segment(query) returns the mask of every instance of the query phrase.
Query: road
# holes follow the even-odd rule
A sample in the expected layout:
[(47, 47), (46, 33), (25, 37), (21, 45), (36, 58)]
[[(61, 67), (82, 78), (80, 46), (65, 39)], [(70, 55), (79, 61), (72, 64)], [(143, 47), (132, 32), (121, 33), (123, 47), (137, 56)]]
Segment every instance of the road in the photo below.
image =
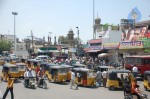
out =
[[(42, 89), (37, 87), (36, 89), (32, 89), (24, 88), (23, 84), (21, 79), (19, 83), (14, 83), (14, 93), (15, 99), (94, 99), (92, 98), (97, 99), (123, 99), (123, 91), (110, 91), (106, 88), (103, 87), (95, 88), (79, 87), (79, 90), (75, 90), (68, 88), (70, 87), (69, 84), (62, 85), (64, 84), (48, 83), (47, 81), (48, 85), (48, 89)], [(7, 82), (1, 82), (0, 85), (0, 99), (5, 91)], [(143, 90), (142, 82), (138, 82), (142, 87), (141, 86), (142, 90)], [(7, 99), (10, 99), (10, 92), (7, 97)], [(150, 92), (146, 92), (148, 95), (149, 93), (149, 99), (150, 99)]]

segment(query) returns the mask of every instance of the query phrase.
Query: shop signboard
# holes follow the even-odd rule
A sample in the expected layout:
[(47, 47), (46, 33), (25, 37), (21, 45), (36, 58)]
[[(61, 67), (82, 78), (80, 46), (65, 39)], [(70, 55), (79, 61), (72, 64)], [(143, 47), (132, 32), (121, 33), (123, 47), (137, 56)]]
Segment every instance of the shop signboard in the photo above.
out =
[(134, 42), (121, 42), (119, 48), (120, 49), (134, 49), (143, 48), (143, 42), (141, 41), (138, 41)]
[(145, 38), (141, 39), (143, 42), (143, 48), (150, 48), (150, 38)]
[(102, 46), (90, 46), (90, 50), (101, 50), (102, 48)]
[(149, 53), (150, 53), (150, 49), (146, 49), (148, 48), (144, 49), (144, 52)]
[(103, 44), (103, 48), (106, 49), (118, 49), (119, 47), (119, 42), (117, 43), (109, 43)]
[(68, 52), (76, 52), (76, 48), (69, 48)]

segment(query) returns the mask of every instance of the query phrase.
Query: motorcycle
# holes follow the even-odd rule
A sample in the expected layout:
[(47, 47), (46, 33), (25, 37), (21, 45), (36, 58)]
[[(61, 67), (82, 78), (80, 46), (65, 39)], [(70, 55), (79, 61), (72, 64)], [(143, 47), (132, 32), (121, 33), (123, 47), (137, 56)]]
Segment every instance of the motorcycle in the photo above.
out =
[(32, 77), (28, 78), (25, 78), (23, 85), (24, 83), (24, 87), (29, 88), (37, 89), (36, 88), (36, 78), (34, 77), (30, 78)]
[(38, 86), (40, 88), (47, 89), (47, 84), (45, 80), (45, 77), (39, 77)]

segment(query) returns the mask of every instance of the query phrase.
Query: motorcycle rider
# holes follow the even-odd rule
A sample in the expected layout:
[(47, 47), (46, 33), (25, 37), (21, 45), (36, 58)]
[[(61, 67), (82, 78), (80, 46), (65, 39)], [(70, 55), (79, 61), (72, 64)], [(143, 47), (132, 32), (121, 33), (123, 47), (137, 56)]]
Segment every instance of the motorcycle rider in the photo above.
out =
[(31, 69), (27, 69), (27, 70), (24, 74), (25, 81), (26, 85), (29, 85), (29, 80), (31, 77), (35, 77), (34, 76)]
[(41, 67), (40, 70), (37, 75), (38, 77), (38, 85), (42, 85), (42, 79), (44, 75), (44, 73)]
[(24, 77), (25, 81), (24, 81), (28, 86), (29, 82), (28, 74), (29, 72), (29, 70), (28, 67), (25, 73), (24, 72)]

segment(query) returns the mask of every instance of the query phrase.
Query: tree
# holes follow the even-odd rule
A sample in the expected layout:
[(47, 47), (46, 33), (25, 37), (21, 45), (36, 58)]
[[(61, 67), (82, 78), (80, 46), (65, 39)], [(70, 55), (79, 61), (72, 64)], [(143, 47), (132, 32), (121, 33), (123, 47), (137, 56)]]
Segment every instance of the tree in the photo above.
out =
[(59, 35), (58, 42), (60, 44), (68, 44), (68, 37), (60, 36)]
[(108, 28), (110, 25), (112, 28), (112, 30), (118, 30), (118, 25), (116, 25), (107, 23), (103, 25), (103, 26), (104, 31), (109, 29)]
[(2, 53), (2, 51), (10, 51), (11, 47), (12, 43), (11, 45), (11, 42), (3, 40), (0, 40), (0, 53)]

